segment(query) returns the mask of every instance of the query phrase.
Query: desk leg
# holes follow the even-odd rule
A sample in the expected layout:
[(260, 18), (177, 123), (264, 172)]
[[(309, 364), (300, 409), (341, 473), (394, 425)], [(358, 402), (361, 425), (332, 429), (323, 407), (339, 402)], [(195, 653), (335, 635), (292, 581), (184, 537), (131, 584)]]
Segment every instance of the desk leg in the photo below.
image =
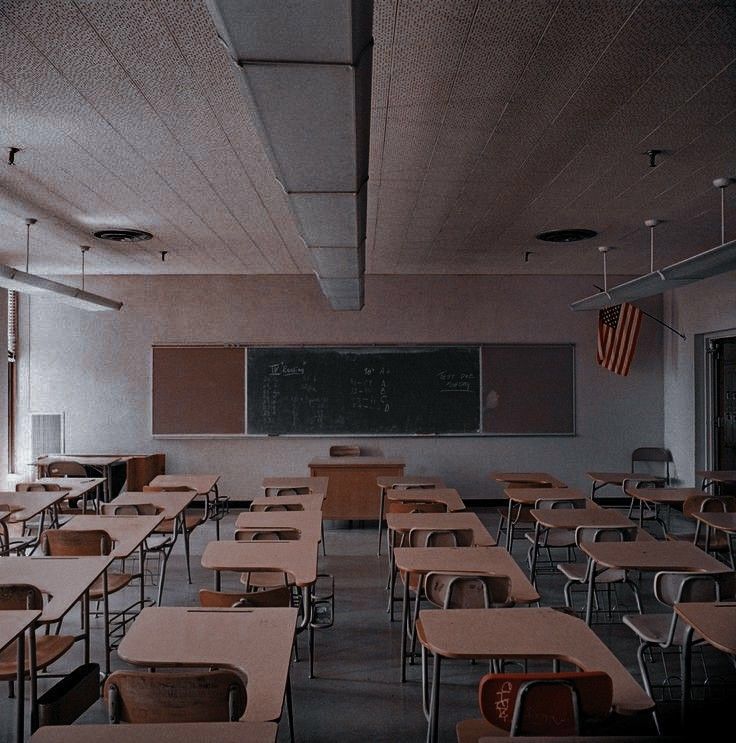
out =
[(37, 667), (36, 638), (36, 625), (34, 621), (29, 630), (29, 673), (31, 689), (30, 688), (31, 718), (31, 735), (38, 729), (38, 708)]
[[(84, 626), (84, 637), (83, 641), (84, 645), (84, 662), (85, 664), (90, 662), (90, 606), (89, 589), (84, 592), (82, 600), (83, 602)], [(105, 640), (105, 644), (108, 644), (106, 635)], [(103, 586), (104, 584), (104, 577), (103, 579)], [(106, 570), (104, 574), (106, 576)]]
[(539, 521), (537, 521), (535, 526), (534, 539), (532, 546), (532, 558), (530, 568), (530, 580), (536, 589), (536, 568), (538, 553), (538, 544), (541, 530)]
[(25, 717), (25, 631), (17, 637), (17, 675), (16, 704), (16, 742), (23, 743), (24, 739)]
[(221, 589), (221, 575), (220, 571), (216, 570), (214, 572), (214, 590), (216, 591), (220, 591)]
[(107, 677), (110, 673), (110, 655), (111, 651), (110, 644), (109, 611), (108, 586), (108, 573), (106, 568), (103, 578), (103, 617), (105, 648), (105, 676)]
[(406, 680), (406, 652), (409, 608), (409, 582), (410, 574), (407, 573), (404, 577), (403, 595), (400, 649), (401, 647), (401, 673), (400, 680), (403, 684)]
[(591, 625), (593, 604), (595, 589), (595, 568), (596, 562), (589, 558), (589, 569), (590, 573), (588, 583), (588, 587), (586, 603), (585, 623), (589, 626)]
[(378, 549), (377, 553), (379, 557), (381, 554), (382, 542), (383, 526), (383, 522), (385, 510), (384, 500), (385, 492), (383, 488), (379, 488), (380, 495), (379, 496), (379, 509), (378, 532)]
[(144, 584), (145, 574), (144, 566), (145, 558), (145, 551), (143, 541), (139, 545), (139, 560), (140, 576), (139, 599), (139, 613), (143, 610), (145, 603), (145, 588)]
[(693, 627), (688, 624), (685, 628), (681, 652), (681, 677), (682, 681), (681, 698), (681, 733), (685, 733), (687, 713), (687, 706), (690, 694), (691, 676), (691, 656)]
[(433, 666), (432, 683), (430, 705), (430, 714), (427, 733), (427, 743), (437, 743), (438, 737), (439, 692), (441, 663), (441, 656), (433, 653)]
[(511, 499), (509, 499), (507, 514), (506, 541), (506, 548), (509, 553), (511, 553), (513, 536), (512, 535), (512, 525), (513, 503)]

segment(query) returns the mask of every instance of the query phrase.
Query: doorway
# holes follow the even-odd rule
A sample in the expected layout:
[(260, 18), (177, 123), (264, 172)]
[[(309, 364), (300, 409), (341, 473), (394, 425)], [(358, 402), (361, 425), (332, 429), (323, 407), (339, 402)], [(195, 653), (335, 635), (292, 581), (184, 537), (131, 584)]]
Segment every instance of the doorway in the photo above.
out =
[[(736, 336), (712, 339), (710, 345), (713, 375), (712, 415), (713, 469), (736, 471)], [(736, 485), (722, 486), (721, 493), (736, 494)]]

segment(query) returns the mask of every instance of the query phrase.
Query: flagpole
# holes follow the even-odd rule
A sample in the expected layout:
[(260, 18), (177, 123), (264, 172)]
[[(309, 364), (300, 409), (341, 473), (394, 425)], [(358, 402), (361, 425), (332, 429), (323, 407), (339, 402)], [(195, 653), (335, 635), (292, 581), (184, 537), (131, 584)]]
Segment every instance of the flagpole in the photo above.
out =
[[(686, 340), (686, 336), (677, 330), (660, 319), (643, 310), (640, 308), (638, 308), (642, 314), (648, 317), (669, 330), (678, 335), (681, 339)], [(594, 284), (594, 288), (601, 292), (605, 291), (599, 286)]]

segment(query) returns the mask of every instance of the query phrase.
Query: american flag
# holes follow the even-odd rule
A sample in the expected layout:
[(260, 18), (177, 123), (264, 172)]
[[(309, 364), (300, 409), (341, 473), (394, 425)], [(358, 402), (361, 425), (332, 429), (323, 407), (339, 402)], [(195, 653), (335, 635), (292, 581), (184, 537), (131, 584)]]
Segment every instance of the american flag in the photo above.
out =
[(598, 364), (615, 373), (624, 376), (628, 374), (639, 334), (642, 313), (636, 306), (626, 303), (605, 308), (599, 311), (597, 351), (596, 358)]

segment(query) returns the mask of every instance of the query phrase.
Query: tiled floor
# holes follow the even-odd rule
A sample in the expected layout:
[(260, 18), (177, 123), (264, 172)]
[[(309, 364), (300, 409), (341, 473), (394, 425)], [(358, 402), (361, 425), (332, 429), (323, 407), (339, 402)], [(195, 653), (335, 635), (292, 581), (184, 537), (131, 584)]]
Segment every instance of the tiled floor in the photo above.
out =
[[(302, 639), (302, 660), (292, 667), (297, 741), (381, 742), (424, 741), (426, 723), (422, 713), (418, 666), (410, 667), (407, 684), (399, 683), (399, 622), (390, 623), (386, 611), (386, 556), (376, 556), (376, 526), (354, 523), (352, 529), (344, 522), (329, 524), (326, 535), (327, 557), (320, 557), (320, 571), (335, 575), (337, 604), (334, 627), (316, 632), (316, 679), (307, 679), (306, 648)], [(460, 719), (477, 716), (476, 687), (486, 668), (484, 663), (448, 662), (443, 669), (440, 741), (455, 741), (454, 725)], [(196, 530), (192, 539), (192, 584), (188, 586), (181, 544), (171, 559), (164, 603), (170, 605), (196, 605), (198, 588), (211, 586), (213, 576), (199, 566), (203, 547), (214, 535), (214, 527), (210, 523)], [(633, 633), (619, 623), (596, 626), (596, 630), (638, 679)], [(650, 715), (613, 721), (610, 732), (617, 734), (655, 735)], [(538, 583), (545, 605), (562, 605), (562, 578), (547, 574)], [(12, 740), (14, 705), (5, 692), (0, 699), (0, 739)], [(716, 651), (705, 651), (708, 664), (720, 678), (734, 682), (734, 669), (726, 657)], [(709, 704), (699, 712), (698, 723), (713, 731), (717, 719), (728, 714), (728, 703)], [(675, 703), (663, 707), (666, 734), (674, 736), (680, 732)], [(105, 722), (105, 711), (101, 701), (88, 711), (78, 722)], [(646, 607), (654, 610), (650, 576), (642, 576)], [(70, 668), (81, 662), (81, 651), (77, 650), (58, 668)], [(100, 625), (94, 629), (93, 659), (100, 659)], [(232, 512), (223, 523), (223, 538), (231, 533), (236, 514)], [(483, 511), (479, 513), (495, 534), (495, 516)], [(513, 554), (522, 561), (526, 543), (520, 539)], [(285, 719), (279, 733), (279, 741), (289, 740)], [(71, 629), (79, 618), (75, 610), (65, 623)], [(718, 739), (705, 730), (703, 740)], [(113, 668), (121, 666), (113, 653)], [(672, 659), (672, 670), (677, 672), (677, 659)], [(229, 584), (236, 590), (236, 578)]]

